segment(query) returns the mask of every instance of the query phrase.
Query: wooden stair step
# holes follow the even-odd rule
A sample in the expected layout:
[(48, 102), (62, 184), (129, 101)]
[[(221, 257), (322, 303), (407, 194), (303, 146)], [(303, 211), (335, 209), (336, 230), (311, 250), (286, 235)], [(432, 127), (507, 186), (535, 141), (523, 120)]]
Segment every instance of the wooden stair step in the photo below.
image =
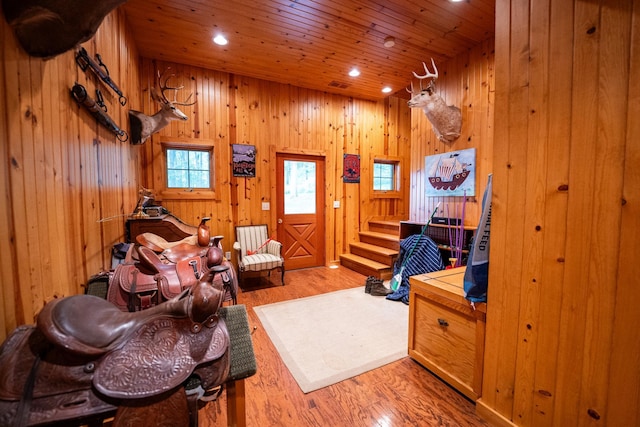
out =
[(399, 251), (397, 250), (370, 244), (363, 242), (355, 242), (350, 244), (350, 253), (356, 255), (362, 256), (387, 265), (392, 266), (398, 256)]
[(391, 235), (387, 233), (383, 233), (370, 231), (361, 231), (359, 233), (360, 241), (362, 242), (371, 244), (399, 251), (400, 247), (399, 242), (399, 237)]
[(394, 270), (389, 266), (358, 255), (350, 254), (342, 254), (340, 257), (340, 262), (343, 266), (367, 276), (372, 276), (384, 280), (391, 279)]
[(396, 236), (400, 235), (400, 221), (382, 220), (370, 220), (368, 223), (369, 227), (369, 231), (384, 233), (389, 234)]

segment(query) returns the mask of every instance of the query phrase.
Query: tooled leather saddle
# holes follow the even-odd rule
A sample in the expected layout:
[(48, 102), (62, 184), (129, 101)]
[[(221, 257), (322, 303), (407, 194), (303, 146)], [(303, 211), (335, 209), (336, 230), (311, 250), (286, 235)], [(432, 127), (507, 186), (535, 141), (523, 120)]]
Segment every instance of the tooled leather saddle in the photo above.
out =
[(223, 384), (229, 375), (229, 335), (224, 319), (217, 314), (224, 298), (224, 291), (213, 283), (213, 272), (207, 272), (195, 285), (167, 301), (143, 311), (131, 313), (122, 311), (104, 299), (90, 295), (76, 295), (52, 301), (38, 314), (36, 326), (20, 326), (0, 346), (0, 425), (30, 426), (110, 412), (128, 406), (143, 406), (149, 401), (156, 401), (182, 387), (187, 379), (195, 375), (200, 379), (202, 389), (207, 390)]
[(122, 310), (131, 311), (143, 310), (175, 297), (198, 282), (201, 277), (211, 270), (214, 274), (213, 282), (225, 289), (225, 300), (236, 302), (238, 283), (233, 265), (222, 257), (222, 250), (219, 244), (220, 236), (216, 236), (208, 246), (202, 246), (198, 243), (180, 242), (165, 249), (149, 242), (158, 242), (152, 239), (141, 239), (138, 244), (130, 247), (124, 263), (117, 265), (113, 271), (108, 273), (108, 290), (107, 299)]

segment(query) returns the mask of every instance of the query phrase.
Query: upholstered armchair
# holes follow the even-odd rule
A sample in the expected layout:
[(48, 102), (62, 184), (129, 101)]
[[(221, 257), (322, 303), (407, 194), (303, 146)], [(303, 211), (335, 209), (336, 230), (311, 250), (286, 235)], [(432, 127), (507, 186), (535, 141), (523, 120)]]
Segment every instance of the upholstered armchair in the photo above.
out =
[(260, 225), (236, 226), (236, 241), (233, 246), (237, 256), (238, 270), (240, 281), (240, 286), (242, 287), (246, 273), (268, 271), (269, 277), (272, 270), (279, 269), (281, 272), (281, 281), (283, 286), (285, 284), (284, 279), (285, 270), (284, 263), (284, 259), (281, 255), (282, 244), (275, 240), (269, 238), (267, 226), (266, 224)]

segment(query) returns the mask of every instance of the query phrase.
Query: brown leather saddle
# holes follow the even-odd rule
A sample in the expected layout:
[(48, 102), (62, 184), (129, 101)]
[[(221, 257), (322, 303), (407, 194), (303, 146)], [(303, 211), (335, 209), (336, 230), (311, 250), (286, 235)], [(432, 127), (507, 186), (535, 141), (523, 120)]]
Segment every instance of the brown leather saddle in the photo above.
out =
[(212, 245), (217, 246), (218, 242), (222, 239), (222, 236), (217, 236), (211, 237), (209, 227), (207, 224), (211, 217), (203, 217), (196, 230), (196, 233), (177, 241), (168, 241), (164, 238), (154, 233), (148, 232), (138, 234), (135, 239), (139, 245), (148, 247), (156, 252), (160, 253), (175, 246), (183, 244), (196, 245), (203, 247), (211, 246)]
[[(164, 249), (156, 244), (148, 246), (141, 244), (131, 246), (123, 264), (118, 264), (110, 275), (107, 299), (122, 310), (137, 311), (149, 308), (174, 297), (195, 284), (205, 274), (211, 270), (214, 274), (214, 282), (225, 290), (225, 300), (236, 302), (238, 283), (233, 265), (222, 256), (222, 250), (219, 243), (221, 236), (214, 236), (207, 247), (183, 241)], [(151, 233), (144, 233), (150, 235), (137, 241), (144, 243), (150, 241), (158, 242)]]
[(224, 298), (224, 291), (213, 283), (213, 272), (208, 272), (195, 285), (169, 300), (146, 310), (132, 313), (122, 311), (104, 299), (90, 295), (78, 295), (55, 300), (46, 305), (37, 317), (37, 326), (22, 326), (17, 328), (0, 347), (0, 425), (35, 425), (79, 418), (113, 411), (127, 402), (142, 406), (151, 401), (155, 401), (183, 386), (189, 378), (198, 377), (202, 390), (209, 390), (224, 383), (229, 376), (229, 335), (224, 319), (217, 314)]

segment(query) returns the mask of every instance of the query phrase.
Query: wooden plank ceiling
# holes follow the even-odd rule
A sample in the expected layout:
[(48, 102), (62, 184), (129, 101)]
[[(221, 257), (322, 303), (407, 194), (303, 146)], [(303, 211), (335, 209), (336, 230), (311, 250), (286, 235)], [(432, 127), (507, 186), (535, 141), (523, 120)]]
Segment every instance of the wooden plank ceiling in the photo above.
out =
[[(365, 99), (381, 99), (388, 95), (381, 92), (383, 86), (389, 86), (400, 95), (409, 84), (414, 70), (422, 72), (421, 62), (433, 57), (438, 64), (493, 36), (495, 0), (467, 0), (457, 3), (445, 0), (142, 0), (130, 0), (123, 7), (133, 30), (135, 42), (143, 57), (180, 63)], [(230, 40), (226, 46), (215, 45), (211, 38), (220, 32)], [(354, 66), (362, 72), (356, 79), (347, 74)], [(394, 47), (383, 47), (387, 36), (395, 39)]]

